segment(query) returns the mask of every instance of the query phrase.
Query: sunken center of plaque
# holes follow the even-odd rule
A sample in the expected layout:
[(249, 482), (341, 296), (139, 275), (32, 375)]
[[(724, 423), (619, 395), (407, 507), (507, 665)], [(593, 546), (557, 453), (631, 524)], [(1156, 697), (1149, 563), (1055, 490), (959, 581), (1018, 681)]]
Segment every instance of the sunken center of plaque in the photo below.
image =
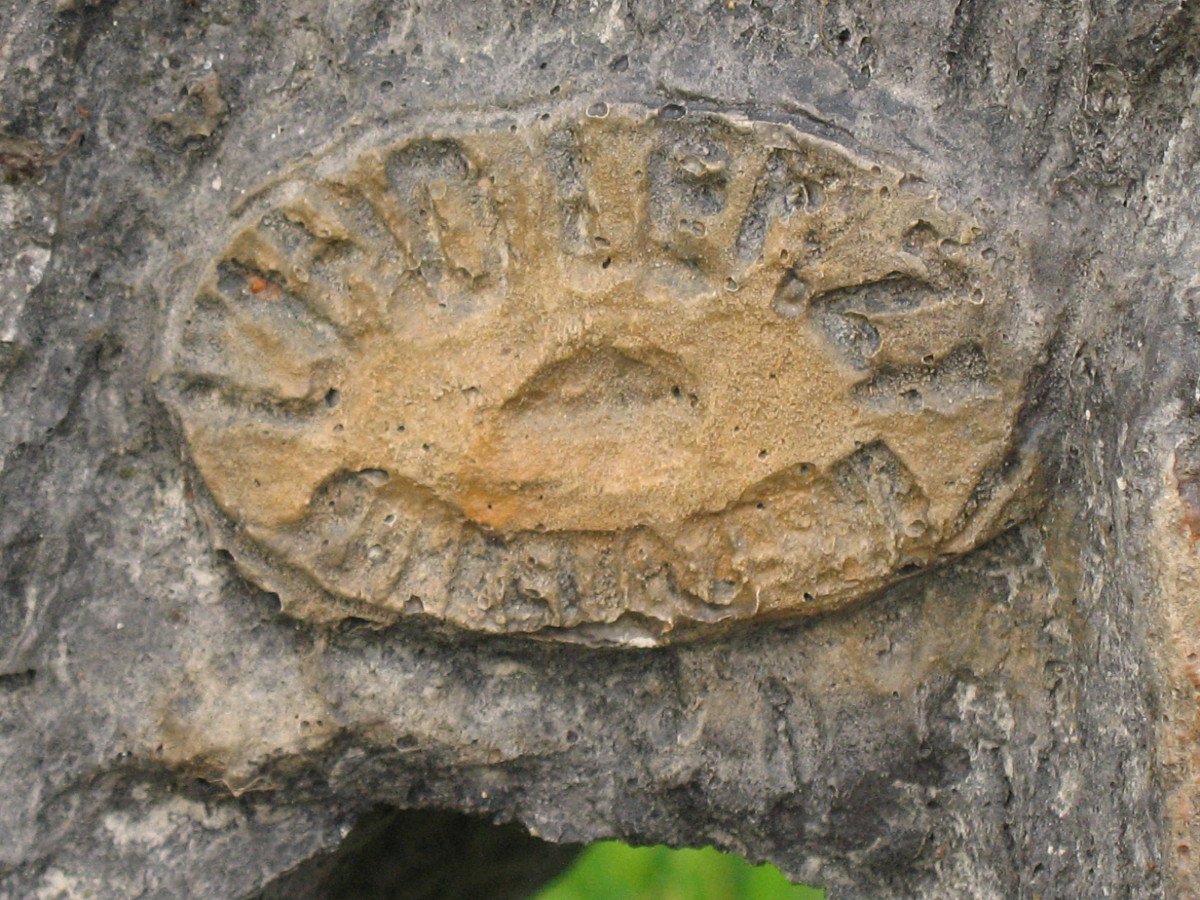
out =
[(667, 524), (726, 507), (758, 482), (796, 466), (829, 464), (871, 437), (830, 397), (829, 384), (839, 382), (838, 359), (814, 337), (796, 339), (797, 324), (774, 311), (766, 285), (752, 277), (744, 286), (697, 284), (692, 272), (665, 265), (644, 269), (641, 253), (632, 253), (613, 239), (598, 274), (535, 269), (510, 279), (502, 295), (451, 313), (456, 297), (399, 312), (390, 332), (361, 341), (355, 365), (326, 380), (340, 407), (326, 418), (331, 440), (356, 468), (378, 468), (428, 489), (476, 522), (496, 530), (606, 530)]
[(901, 172), (784, 125), (719, 114), (597, 105), (522, 122), (502, 117), (375, 136), (324, 154), (262, 191), (233, 222), (225, 248), (176, 311), (159, 386), (179, 415), (218, 538), (253, 579), (277, 591), (297, 614), (323, 619), (351, 612), (388, 619), (409, 610), (490, 631), (543, 631), (643, 621), (658, 640), (675, 625), (836, 608), (920, 565), (986, 537), (1012, 492), (997, 473), (1007, 454), (1029, 355), (1003, 337), (1016, 309), (977, 221), (939, 206), (936, 194)]

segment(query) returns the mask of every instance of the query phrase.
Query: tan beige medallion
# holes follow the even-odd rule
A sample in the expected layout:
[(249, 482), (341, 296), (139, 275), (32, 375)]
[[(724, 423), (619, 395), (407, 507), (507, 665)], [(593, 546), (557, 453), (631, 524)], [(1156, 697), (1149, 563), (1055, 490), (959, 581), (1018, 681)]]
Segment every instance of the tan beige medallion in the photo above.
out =
[(252, 580), (278, 593), (290, 613), (319, 621), (354, 615), (384, 621), (415, 612), (472, 629), (642, 644), (732, 621), (834, 610), (939, 557), (965, 550), (1002, 526), (1016, 481), (1001, 478), (1031, 354), (1008, 337), (1018, 304), (977, 221), (942, 208), (928, 187), (911, 188), (902, 172), (781, 124), (713, 113), (595, 103), (550, 114), (502, 115), (457, 126), (413, 125), (330, 150), (263, 191), (233, 222), (224, 248), (176, 310), (158, 385), (180, 419), (215, 537)]

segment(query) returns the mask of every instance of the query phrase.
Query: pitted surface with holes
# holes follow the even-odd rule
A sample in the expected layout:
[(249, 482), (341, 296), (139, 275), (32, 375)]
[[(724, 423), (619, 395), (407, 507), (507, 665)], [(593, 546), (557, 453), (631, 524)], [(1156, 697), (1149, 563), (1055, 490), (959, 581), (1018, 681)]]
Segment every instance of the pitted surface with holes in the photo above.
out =
[(279, 594), (288, 611), (303, 618), (430, 616), (472, 629), (632, 644), (654, 643), (732, 621), (834, 610), (941, 558), (970, 548), (1021, 514), (1021, 487), (1028, 474), (1011, 438), (1034, 342), (1018, 340), (1020, 299), (1014, 255), (972, 215), (953, 210), (917, 177), (782, 124), (671, 106), (657, 110), (596, 102), (534, 117), (475, 118), (467, 125), (432, 124), (357, 138), (290, 170), (238, 210), (225, 247), (176, 311), (159, 376), (160, 392), (178, 414), (202, 486), (199, 501), (217, 541), (252, 580)]

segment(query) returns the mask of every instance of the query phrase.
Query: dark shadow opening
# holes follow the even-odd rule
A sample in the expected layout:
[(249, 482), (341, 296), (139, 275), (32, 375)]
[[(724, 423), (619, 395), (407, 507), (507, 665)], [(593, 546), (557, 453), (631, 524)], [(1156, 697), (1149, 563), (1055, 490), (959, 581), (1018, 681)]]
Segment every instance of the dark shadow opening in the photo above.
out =
[(496, 825), (487, 820), (446, 811), (405, 810), (383, 807), (364, 815), (337, 848), (313, 857), (295, 869), (269, 883), (253, 897), (259, 900), (434, 900), (494, 898), (498, 900), (523, 900), (566, 869), (581, 849), (575, 845), (557, 845), (535, 838), (517, 824)]

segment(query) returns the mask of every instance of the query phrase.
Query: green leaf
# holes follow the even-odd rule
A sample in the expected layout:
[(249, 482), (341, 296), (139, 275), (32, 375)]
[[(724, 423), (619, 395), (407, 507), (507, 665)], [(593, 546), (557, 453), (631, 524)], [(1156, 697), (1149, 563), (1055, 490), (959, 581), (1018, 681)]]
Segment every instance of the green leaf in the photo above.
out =
[(535, 896), (534, 900), (823, 900), (824, 892), (818, 889), (791, 883), (772, 865), (755, 866), (738, 856), (722, 853), (712, 848), (675, 850), (662, 846), (635, 848), (619, 842), (609, 841), (590, 845), (566, 873)]

